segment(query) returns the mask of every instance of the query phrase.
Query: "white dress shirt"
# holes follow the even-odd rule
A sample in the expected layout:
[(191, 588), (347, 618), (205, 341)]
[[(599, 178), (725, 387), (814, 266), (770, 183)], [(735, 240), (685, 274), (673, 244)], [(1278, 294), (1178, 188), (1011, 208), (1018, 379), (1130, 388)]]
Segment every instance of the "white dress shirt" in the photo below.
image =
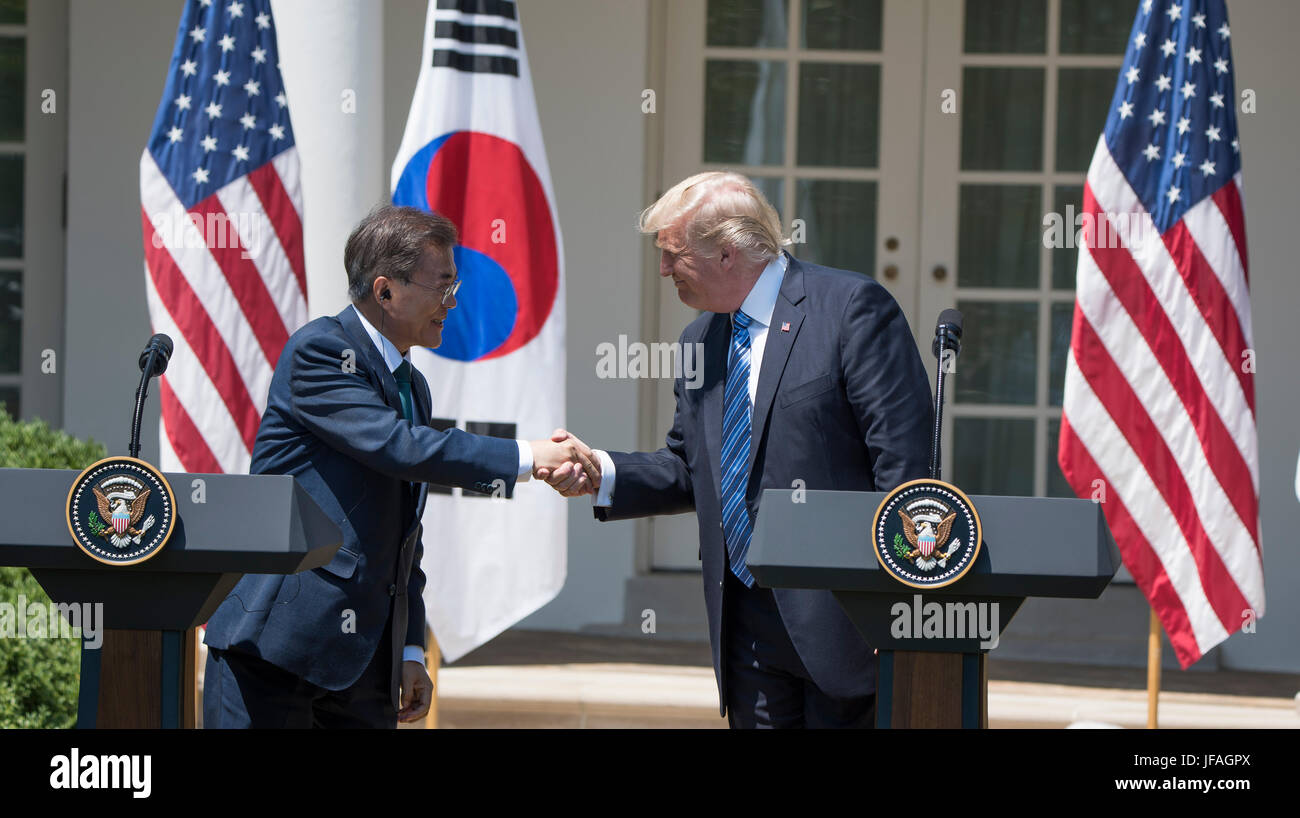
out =
[[(356, 306), (351, 305), (361, 324), (381, 355), (391, 374), (405, 361), (410, 364), (410, 354), (402, 355), (391, 341), (384, 336), (370, 323)], [(518, 439), (517, 443), (519, 451), (519, 471), (517, 483), (530, 479), (533, 465), (531, 447), (526, 440)], [(422, 666), (425, 662), (424, 649), (418, 646), (406, 645), (403, 651), (403, 660), (419, 662)]]
[[(772, 316), (788, 264), (788, 257), (781, 253), (765, 267), (740, 307), (752, 320), (747, 329), (750, 335), (751, 351), (748, 384), (751, 409), (755, 403), (766, 340)], [(601, 462), (601, 486), (593, 497), (593, 504), (597, 506), (611, 506), (615, 482), (615, 465), (605, 450), (593, 450)], [(730, 332), (727, 339), (730, 345)]]

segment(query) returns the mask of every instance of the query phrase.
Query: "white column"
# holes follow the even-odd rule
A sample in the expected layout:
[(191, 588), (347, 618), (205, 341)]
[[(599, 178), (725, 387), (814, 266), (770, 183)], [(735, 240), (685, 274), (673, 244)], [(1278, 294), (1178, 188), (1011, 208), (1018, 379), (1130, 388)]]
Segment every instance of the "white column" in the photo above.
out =
[(388, 199), (385, 170), (383, 166), (382, 70), (383, 4), (377, 0), (272, 0), (284, 81), (296, 140), (301, 159), (304, 217), (305, 258), (310, 317), (333, 314), (347, 305), (347, 278), (342, 259), (345, 242), (354, 225), (374, 206)]

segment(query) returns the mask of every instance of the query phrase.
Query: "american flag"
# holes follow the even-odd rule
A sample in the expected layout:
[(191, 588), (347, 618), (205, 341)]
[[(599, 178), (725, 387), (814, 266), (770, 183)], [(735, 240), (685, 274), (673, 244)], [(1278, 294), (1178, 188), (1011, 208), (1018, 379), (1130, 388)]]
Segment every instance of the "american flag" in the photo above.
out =
[(1254, 366), (1239, 140), (1237, 134), (1230, 33), (1224, 0), (1145, 0), (1139, 6), (1106, 126), (1089, 168), (1083, 196), (1083, 232), (1059, 446), (1060, 467), (1077, 495), (1098, 498), (1130, 572), (1155, 610), (1184, 669), (1265, 610), (1259, 523), (1259, 477), (1255, 413)]
[(171, 335), (175, 345), (171, 364), (161, 383), (161, 466), (166, 470), (214, 473), (246, 473), (275, 363), (290, 334), (307, 320), (299, 162), (280, 71), (276, 36), (269, 0), (188, 0), (184, 7), (162, 97), (140, 167), (147, 302), (154, 331)]

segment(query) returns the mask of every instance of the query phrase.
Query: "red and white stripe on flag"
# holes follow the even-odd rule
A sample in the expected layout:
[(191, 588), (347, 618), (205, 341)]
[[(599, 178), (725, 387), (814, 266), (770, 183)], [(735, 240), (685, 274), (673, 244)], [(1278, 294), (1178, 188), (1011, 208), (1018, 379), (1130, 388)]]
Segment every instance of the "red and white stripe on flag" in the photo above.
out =
[(220, 5), (188, 0), (183, 12), (164, 90), (140, 168), (146, 295), (153, 331), (169, 334), (175, 343), (171, 363), (161, 382), (160, 464), (164, 470), (217, 473), (246, 473), (275, 365), (290, 334), (307, 320), (299, 162), (278, 64), (278, 49), (268, 0), (246, 0), (235, 14)]
[(1084, 191), (1076, 302), (1065, 382), (1059, 453), (1061, 470), (1078, 496), (1100, 500), (1126, 566), (1156, 612), (1184, 669), (1265, 610), (1259, 523), (1259, 474), (1255, 415), (1254, 364), (1240, 167), (1226, 13), (1222, 0), (1190, 0), (1186, 17), (1141, 5), (1106, 127), (1091, 162)]

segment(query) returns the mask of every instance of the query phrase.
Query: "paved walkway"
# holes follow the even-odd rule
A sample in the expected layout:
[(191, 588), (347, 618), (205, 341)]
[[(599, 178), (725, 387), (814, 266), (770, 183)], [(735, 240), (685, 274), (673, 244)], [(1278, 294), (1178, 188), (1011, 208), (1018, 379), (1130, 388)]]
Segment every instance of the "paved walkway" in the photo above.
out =
[[(452, 665), (442, 668), (439, 675), (439, 721), (444, 728), (493, 727), (497, 728), (726, 727), (718, 715), (716, 691), (707, 644), (646, 638), (622, 638), (519, 630), (506, 633)], [(1145, 670), (1139, 669), (990, 661), (989, 708), (991, 727), (1059, 728), (1083, 721), (1139, 729), (1146, 724)], [(1230, 672), (1164, 672), (1159, 721), (1165, 728), (1300, 728), (1296, 691), (1300, 689), (1300, 675)]]

